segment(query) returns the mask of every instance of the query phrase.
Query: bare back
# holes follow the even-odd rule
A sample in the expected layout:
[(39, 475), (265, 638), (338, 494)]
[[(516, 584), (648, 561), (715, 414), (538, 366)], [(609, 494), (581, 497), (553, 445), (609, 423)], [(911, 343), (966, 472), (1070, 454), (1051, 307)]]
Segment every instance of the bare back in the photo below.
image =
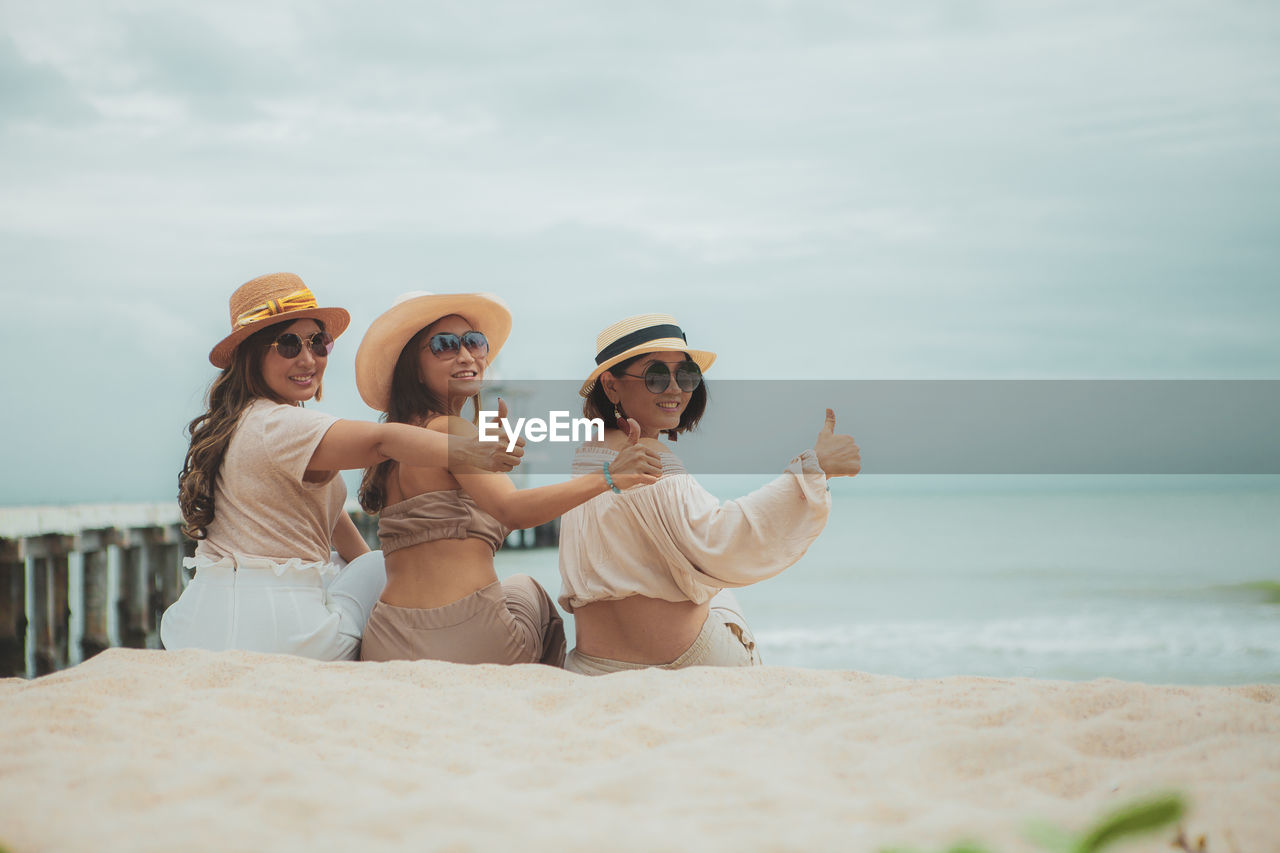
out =
[(709, 603), (698, 604), (690, 601), (673, 602), (637, 595), (621, 599), (597, 601), (578, 607), (574, 612), (578, 650), (596, 657), (642, 664), (666, 664), (676, 659), (693, 645), (703, 627), (708, 615)]
[[(387, 582), (381, 597), (381, 601), (394, 606), (425, 609), (445, 606), (497, 581), (492, 550), (488, 542), (475, 538), (461, 539), (439, 539), (409, 546), (385, 555)], [(387, 478), (387, 505), (398, 503), (424, 493), (459, 489), (459, 483), (446, 468), (409, 466), (398, 463)], [(426, 428), (437, 428), (435, 422)]]

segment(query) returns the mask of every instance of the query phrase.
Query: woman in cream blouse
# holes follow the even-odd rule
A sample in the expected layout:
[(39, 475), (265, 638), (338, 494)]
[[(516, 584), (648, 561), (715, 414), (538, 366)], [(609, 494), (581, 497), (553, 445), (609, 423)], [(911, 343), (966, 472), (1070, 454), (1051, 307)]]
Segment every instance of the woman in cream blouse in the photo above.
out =
[[(729, 588), (745, 586), (773, 576), (795, 563), (824, 528), (830, 505), (827, 478), (856, 475), (860, 469), (859, 449), (850, 436), (834, 434), (835, 417), (830, 408), (814, 446), (791, 460), (781, 476), (748, 496), (722, 503), (699, 485), (659, 436), (671, 438), (696, 426), (708, 403), (702, 376), (715, 359), (714, 353), (688, 348), (684, 332), (669, 315), (651, 314), (628, 318), (605, 329), (597, 338), (596, 367), (582, 387), (585, 414), (615, 425), (627, 417), (639, 423), (644, 441), (658, 451), (664, 466), (658, 483), (603, 494), (563, 515), (560, 535), (561, 607), (575, 615), (577, 647), (569, 653), (565, 668), (587, 675), (650, 667), (679, 668), (696, 665), (747, 666), (762, 662), (753, 637)], [(625, 433), (607, 428), (603, 442), (580, 447), (574, 461), (575, 475), (599, 469), (627, 445)]]

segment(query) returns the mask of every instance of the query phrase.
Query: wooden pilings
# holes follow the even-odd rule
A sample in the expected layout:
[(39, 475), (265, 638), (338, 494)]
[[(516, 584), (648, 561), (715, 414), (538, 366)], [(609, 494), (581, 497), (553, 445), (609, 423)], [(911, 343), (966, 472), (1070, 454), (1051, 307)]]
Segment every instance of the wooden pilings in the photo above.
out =
[(24, 674), (26, 669), (25, 656), (27, 625), (26, 591), (27, 591), (25, 562), (16, 541), (11, 540), (0, 540), (0, 677)]
[(24, 558), (26, 576), (28, 580), (25, 672), (31, 675), (43, 675), (64, 668), (69, 660), (69, 557), (73, 549), (74, 537), (62, 534), (48, 534), (21, 540), (20, 552)]
[(80, 662), (111, 646), (160, 648), (159, 625), (162, 612), (180, 595), (185, 583), (181, 560), (195, 549), (175, 525), (88, 529), (73, 533), (48, 533), (0, 539), (0, 677), (43, 675)]
[(538, 548), (549, 547), (553, 548), (558, 546), (559, 520), (557, 519), (542, 525), (514, 531), (508, 537), (505, 547), (522, 548)]
[(176, 525), (168, 527), (132, 528), (128, 530), (119, 550), (123, 591), (118, 604), (118, 617), (120, 628), (120, 645), (136, 648), (160, 648), (159, 627), (162, 613), (181, 593), (186, 581), (181, 563), (183, 556), (192, 556), (194, 543), (184, 538)]
[(69, 559), (74, 571), (79, 570), (80, 595), (72, 599), (73, 622), (78, 648), (70, 648), (69, 653), (72, 662), (82, 661), (115, 644), (112, 630), (115, 620), (110, 612), (119, 596), (119, 578), (109, 571), (107, 548), (118, 547), (120, 536), (118, 529), (83, 530), (75, 538), (75, 548)]

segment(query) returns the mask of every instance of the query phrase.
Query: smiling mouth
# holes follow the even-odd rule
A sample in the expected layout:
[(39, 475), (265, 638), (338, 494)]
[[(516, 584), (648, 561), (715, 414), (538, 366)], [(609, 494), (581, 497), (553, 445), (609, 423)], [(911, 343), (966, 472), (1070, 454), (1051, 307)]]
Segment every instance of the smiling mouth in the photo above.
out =
[(289, 379), (293, 382), (299, 384), (308, 384), (314, 379), (314, 373), (309, 375), (290, 376)]
[(476, 378), (479, 374), (475, 371), (460, 371), (453, 374), (450, 377), (456, 380), (462, 380)]
[(674, 411), (680, 408), (680, 403), (676, 402), (658, 402), (656, 405), (661, 409), (668, 411)]

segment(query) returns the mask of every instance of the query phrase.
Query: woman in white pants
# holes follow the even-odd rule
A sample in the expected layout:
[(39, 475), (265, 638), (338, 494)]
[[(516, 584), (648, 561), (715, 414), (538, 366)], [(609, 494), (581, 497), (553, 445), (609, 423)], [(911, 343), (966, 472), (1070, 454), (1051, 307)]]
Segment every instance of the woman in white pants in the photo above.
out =
[(473, 466), (492, 471), (511, 471), (524, 451), (518, 446), (508, 454), (505, 441), (482, 443), (404, 425), (344, 420), (302, 407), (304, 402), (318, 398), (332, 344), (350, 323), (346, 309), (322, 306), (298, 276), (280, 272), (254, 279), (238, 288), (230, 299), (231, 333), (211, 350), (210, 362), (222, 370), (209, 389), (207, 411), (189, 424), (191, 442), (180, 479), (179, 501), (188, 535), (198, 541), (195, 556), (184, 563), (196, 576), (162, 618), (161, 639), (166, 648), (236, 649), (298, 655), (325, 660), (358, 659), (363, 626), (386, 581), (381, 552), (371, 552), (344, 509), (347, 490), (337, 471), (364, 468), (392, 458), (416, 465)]

